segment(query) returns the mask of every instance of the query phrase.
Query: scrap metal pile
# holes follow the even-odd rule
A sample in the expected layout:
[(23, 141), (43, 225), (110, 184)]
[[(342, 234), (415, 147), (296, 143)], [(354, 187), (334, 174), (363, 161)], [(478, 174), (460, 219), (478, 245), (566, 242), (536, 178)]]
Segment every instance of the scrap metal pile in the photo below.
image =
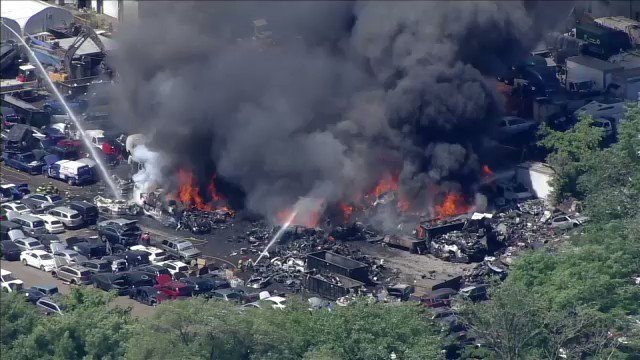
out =
[[(300, 292), (306, 283), (305, 279), (309, 276), (322, 276), (310, 271), (307, 266), (306, 257), (311, 253), (326, 251), (366, 264), (367, 270), (367, 283), (374, 284), (382, 277), (381, 273), (384, 269), (380, 260), (364, 254), (360, 250), (354, 249), (338, 240), (344, 240), (348, 241), (354, 236), (364, 240), (371, 232), (366, 230), (362, 224), (352, 224), (341, 228), (336, 234), (335, 230), (328, 232), (319, 228), (312, 228), (301, 226), (293, 226), (287, 229), (277, 243), (259, 263), (252, 265), (253, 273), (245, 283), (247, 287), (262, 288), (274, 283), (279, 284), (292, 292)], [(270, 226), (264, 221), (256, 221), (241, 239), (249, 242), (250, 246), (229, 255), (260, 255), (279, 228)], [(345, 228), (349, 228), (344, 238), (335, 236), (343, 232)], [(335, 278), (324, 274), (324, 279), (328, 282)]]

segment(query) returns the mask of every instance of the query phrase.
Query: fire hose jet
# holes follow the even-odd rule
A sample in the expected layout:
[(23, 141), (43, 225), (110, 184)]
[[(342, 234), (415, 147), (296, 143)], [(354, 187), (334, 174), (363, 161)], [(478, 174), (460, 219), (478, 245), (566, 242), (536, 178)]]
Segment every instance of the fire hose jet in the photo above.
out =
[(87, 148), (95, 160), (103, 178), (108, 185), (111, 191), (117, 200), (121, 200), (121, 196), (114, 182), (108, 174), (107, 170), (100, 156), (98, 156), (97, 150), (90, 142), (82, 126), (50, 78), (40, 62), (21, 36), (3, 22), (1, 22), (3, 26), (16, 36), (16, 37), (22, 44), (28, 53), (30, 58), (35, 64), (42, 76), (46, 81), (49, 87), (56, 97), (60, 102), (78, 130), (81, 138)]
[(255, 265), (257, 265), (261, 259), (267, 252), (270, 247), (280, 238), (291, 224), (295, 218), (299, 210), (299, 209), (295, 208), (285, 222), (284, 222), (279, 230), (267, 245), (265, 249), (260, 255), (257, 260), (256, 259)]

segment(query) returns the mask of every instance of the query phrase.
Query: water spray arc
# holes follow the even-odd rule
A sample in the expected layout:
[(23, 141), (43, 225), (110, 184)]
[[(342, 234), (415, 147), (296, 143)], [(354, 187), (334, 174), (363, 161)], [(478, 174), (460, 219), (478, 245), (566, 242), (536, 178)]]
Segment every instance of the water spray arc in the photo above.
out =
[(265, 249), (259, 256), (255, 263), (256, 266), (263, 256), (267, 254), (268, 249), (280, 238), (291, 224), (295, 218), (298, 212), (298, 209), (294, 209), (291, 213), (287, 220), (285, 222), (267, 245)]
[(1, 22), (2, 25), (16, 36), (25, 48), (31, 59), (35, 64), (42, 76), (46, 81), (50, 88), (61, 103), (78, 130), (81, 138), (83, 142), (95, 160), (102, 176), (116, 199), (120, 200), (121, 198), (120, 194), (116, 185), (109, 175), (107, 171), (106, 167), (101, 158), (98, 154), (96, 149), (89, 140), (82, 126), (58, 90), (33, 52), (28, 46), (21, 36), (3, 22)]

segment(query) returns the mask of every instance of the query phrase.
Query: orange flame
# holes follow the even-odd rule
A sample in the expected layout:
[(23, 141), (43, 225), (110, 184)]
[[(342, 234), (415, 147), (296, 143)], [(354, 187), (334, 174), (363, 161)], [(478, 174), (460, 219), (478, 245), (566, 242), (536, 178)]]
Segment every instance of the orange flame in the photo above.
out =
[(435, 206), (436, 215), (440, 219), (462, 214), (466, 213), (470, 210), (470, 206), (467, 205), (464, 199), (460, 194), (454, 193), (447, 193), (447, 194), (442, 204)]
[(410, 208), (411, 205), (409, 200), (407, 199), (405, 195), (401, 194), (400, 193), (397, 207), (401, 214), (403, 214), (407, 212)]
[(493, 175), (493, 171), (490, 169), (488, 165), (482, 165), (481, 172), (482, 177), (486, 177), (485, 178)]
[(398, 183), (399, 175), (397, 174), (385, 173), (378, 183), (374, 189), (369, 195), (375, 195), (376, 198), (387, 192), (392, 191), (399, 191), (399, 181)]
[[(215, 174), (213, 175), (209, 184), (207, 187), (207, 193), (212, 201), (206, 202), (201, 194), (201, 190), (192, 172), (180, 168), (178, 174), (179, 187), (177, 193), (177, 199), (186, 206), (196, 208), (207, 211), (213, 211), (217, 209), (215, 203), (226, 200), (221, 194), (217, 193), (215, 186)], [(226, 206), (222, 206), (218, 209), (231, 212)]]
[(354, 209), (353, 205), (350, 205), (345, 203), (339, 202), (338, 206), (341, 211), (343, 215), (343, 221), (344, 223), (348, 222), (352, 214)]

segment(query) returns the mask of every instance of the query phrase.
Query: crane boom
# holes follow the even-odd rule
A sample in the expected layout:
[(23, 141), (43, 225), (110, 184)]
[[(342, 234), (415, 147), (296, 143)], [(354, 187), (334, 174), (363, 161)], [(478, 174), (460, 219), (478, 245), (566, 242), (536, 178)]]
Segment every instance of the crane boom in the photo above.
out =
[(103, 53), (105, 53), (105, 49), (103, 44), (94, 30), (90, 27), (86, 25), (80, 25), (81, 27), (80, 31), (78, 35), (74, 41), (69, 47), (65, 54), (64, 58), (64, 62), (66, 70), (68, 74), (68, 79), (73, 79), (74, 77), (71, 70), (72, 59), (77, 51), (87, 39), (91, 39), (100, 50)]

